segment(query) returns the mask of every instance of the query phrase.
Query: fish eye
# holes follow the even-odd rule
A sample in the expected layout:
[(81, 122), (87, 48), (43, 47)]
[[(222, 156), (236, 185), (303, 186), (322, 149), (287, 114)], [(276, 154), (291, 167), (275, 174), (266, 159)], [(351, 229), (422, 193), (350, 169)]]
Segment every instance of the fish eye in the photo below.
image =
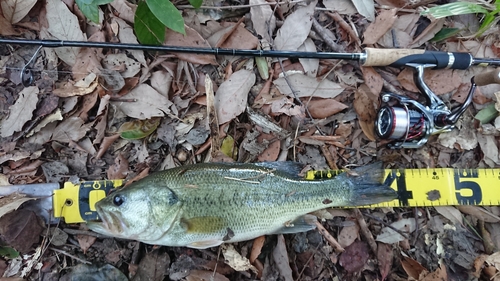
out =
[(122, 195), (121, 195), (118, 194), (113, 197), (113, 204), (116, 206), (121, 206), (125, 201), (125, 197)]

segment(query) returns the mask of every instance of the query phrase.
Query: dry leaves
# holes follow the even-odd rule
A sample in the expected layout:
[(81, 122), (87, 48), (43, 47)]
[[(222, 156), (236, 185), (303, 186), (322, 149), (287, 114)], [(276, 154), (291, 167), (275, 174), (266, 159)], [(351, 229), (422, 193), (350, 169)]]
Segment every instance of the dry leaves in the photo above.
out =
[(364, 38), (363, 43), (365, 45), (371, 45), (376, 43), (385, 33), (391, 29), (394, 23), (397, 18), (396, 14), (398, 10), (396, 9), (388, 9), (386, 10), (382, 10), (376, 18), (375, 22), (371, 23), (366, 30), (364, 34)]
[(170, 114), (170, 107), (173, 103), (150, 86), (146, 84), (140, 84), (126, 95), (122, 97), (131, 101), (124, 102), (111, 102), (125, 114), (128, 116), (139, 119), (148, 119), (152, 117), (162, 117)]
[(257, 273), (257, 269), (252, 265), (251, 265), (250, 261), (235, 250), (233, 245), (229, 244), (223, 244), (221, 246), (223, 257), (224, 255), (225, 263), (227, 264), (237, 271), (246, 271), (250, 269), (251, 270)]
[[(297, 74), (288, 75), (288, 79), (292, 86), (295, 93), (298, 98), (305, 97), (333, 98), (340, 94), (344, 89), (342, 86), (327, 79), (323, 79), (319, 80), (300, 73), (295, 73)], [(279, 78), (273, 81), (273, 83), (279, 90), (281, 93), (290, 97), (294, 97), (295, 96), (284, 78)]]
[(0, 3), (2, 10), (3, 15), (7, 21), (8, 21), (12, 24), (15, 24), (22, 20), (29, 12), (36, 3), (36, 0), (2, 0)]
[(38, 100), (38, 96), (39, 90), (37, 86), (32, 86), (23, 89), (19, 94), (19, 98), (17, 99), (15, 104), (10, 108), (10, 112), (9, 116), (5, 119), (1, 120), (0, 125), (0, 133), (2, 137), (6, 137), (10, 136), (16, 132), (21, 131), (24, 125), (27, 121), (31, 120), (33, 111), (35, 110)]
[(11, 194), (5, 197), (1, 197), (0, 200), (0, 218), (2, 217), (6, 214), (15, 210), (20, 207), (23, 203), (32, 200), (36, 199), (34, 198), (26, 197), (24, 194), (14, 193)]
[[(46, 19), (48, 23), (48, 29), (42, 29), (41, 37), (45, 39), (52, 39), (74, 41), (86, 41), (86, 37), (81, 30), (79, 24), (78, 19), (67, 7), (64, 2), (57, 0), (47, 0), (46, 11), (47, 9)], [(58, 57), (71, 67), (76, 63), (76, 58), (81, 48), (68, 48), (64, 47), (62, 48), (56, 48), (55, 51)]]
[(301, 7), (299, 8), (289, 16), (286, 19), (282, 27), (278, 31), (276, 36), (274, 40), (274, 45), (276, 50), (290, 50), (294, 51), (298, 49), (304, 42), (309, 34), (312, 24), (312, 17), (317, 1), (315, 0), (305, 7)]
[(219, 124), (223, 124), (231, 120), (242, 113), (246, 107), (248, 94), (256, 79), (255, 73), (248, 70), (242, 69), (232, 74), (229, 79), (221, 84), (215, 95), (215, 107), (216, 107)]

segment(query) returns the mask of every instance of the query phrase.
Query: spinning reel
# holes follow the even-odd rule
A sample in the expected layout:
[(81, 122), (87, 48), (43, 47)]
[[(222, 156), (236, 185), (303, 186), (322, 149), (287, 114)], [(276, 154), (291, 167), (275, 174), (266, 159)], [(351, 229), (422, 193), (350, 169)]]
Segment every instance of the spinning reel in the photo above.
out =
[[(399, 95), (391, 93), (386, 93), (382, 94), (381, 98), (384, 105), (379, 109), (375, 123), (375, 132), (379, 138), (393, 140), (388, 146), (393, 149), (402, 148), (419, 148), (425, 144), (430, 136), (436, 134), (449, 131), (454, 128), (455, 124), (471, 103), (476, 86), (480, 86), (495, 83), (500, 83), (500, 70), (478, 74), (471, 79), (471, 87), (467, 97), (463, 104), (451, 110), (446, 106), (442, 100), (438, 98), (424, 82), (423, 77), (425, 68), (432, 68), (436, 66), (432, 64), (408, 64), (406, 65), (415, 69), (414, 80), (416, 85), (420, 92), (424, 94), (427, 103), (422, 104), (415, 100)], [(392, 100), (396, 101), (395, 105), (387, 104)]]

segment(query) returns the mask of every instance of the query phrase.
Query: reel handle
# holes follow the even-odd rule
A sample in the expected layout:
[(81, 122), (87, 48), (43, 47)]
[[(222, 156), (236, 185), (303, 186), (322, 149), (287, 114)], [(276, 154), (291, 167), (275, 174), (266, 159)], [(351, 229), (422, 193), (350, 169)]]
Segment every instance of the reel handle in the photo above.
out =
[(496, 83), (496, 84), (500, 84), (500, 69), (498, 69), (491, 71), (487, 72), (483, 72), (474, 76), (473, 81), (477, 86), (483, 86)]

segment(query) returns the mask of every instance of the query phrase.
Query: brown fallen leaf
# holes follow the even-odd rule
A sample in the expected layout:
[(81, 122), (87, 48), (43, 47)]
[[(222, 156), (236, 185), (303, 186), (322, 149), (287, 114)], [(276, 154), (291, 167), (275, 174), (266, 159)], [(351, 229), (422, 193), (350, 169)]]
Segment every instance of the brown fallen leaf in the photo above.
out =
[(242, 69), (232, 74), (230, 78), (222, 83), (218, 89), (215, 96), (215, 106), (217, 110), (217, 117), (220, 125), (230, 121), (244, 111), (246, 107), (248, 94), (251, 88), (255, 83), (256, 78), (255, 73), (245, 69)]
[(455, 207), (463, 213), (465, 213), (473, 216), (485, 222), (494, 223), (496, 223), (500, 221), (500, 217), (495, 215), (490, 212), (489, 212), (482, 207), (481, 206), (465, 205), (460, 205)]
[(393, 253), (391, 245), (379, 242), (377, 247), (377, 257), (382, 281), (387, 277), (390, 272), (392, 268), (393, 258)]
[(376, 43), (386, 32), (390, 30), (394, 23), (397, 18), (396, 14), (399, 9), (383, 9), (376, 18), (374, 22), (369, 25), (364, 33), (364, 37), (363, 44), (366, 45), (371, 45)]
[[(97, 75), (100, 73), (101, 66), (99, 56), (101, 53), (100, 49), (94, 48), (81, 48), (75, 59), (75, 63), (72, 68), (72, 75), (74, 80), (78, 81), (82, 79), (90, 73), (93, 73)], [(102, 31), (94, 34), (89, 40), (95, 42), (105, 42), (104, 34)]]
[(235, 25), (235, 23), (230, 23), (224, 22), (220, 25), (225, 27), (213, 34), (207, 40), (211, 46), (215, 47), (233, 49), (254, 49), (258, 46), (259, 42), (257, 38), (251, 33), (241, 24)]
[(317, 0), (310, 2), (308, 6), (300, 7), (287, 17), (281, 27), (277, 32), (277, 34), (274, 40), (274, 46), (276, 50), (285, 50), (296, 51), (298, 47), (302, 45), (308, 36), (312, 26), (312, 22), (314, 11), (315, 6), (316, 8)]
[(18, 208), (25, 202), (36, 199), (37, 198), (35, 198), (26, 197), (26, 195), (18, 193), (13, 193), (9, 195), (4, 197), (0, 197), (0, 218), (9, 213), (15, 210)]
[[(271, 36), (268, 31), (274, 31), (276, 27), (276, 18), (274, 14), (273, 10), (270, 5), (263, 5), (268, 3), (264, 0), (249, 0), (249, 4), (253, 6), (250, 9), (250, 14), (253, 27), (257, 34), (264, 38), (267, 42), (271, 42)], [(261, 5), (255, 5), (259, 3)]]
[(76, 237), (83, 252), (85, 254), (88, 249), (93, 245), (97, 238), (95, 236), (85, 235), (76, 235)]
[(281, 142), (278, 140), (271, 142), (267, 147), (258, 157), (258, 161), (261, 162), (265, 162), (276, 161), (279, 155), (281, 146)]
[[(327, 79), (319, 80), (301, 73), (295, 73), (297, 74), (288, 75), (288, 79), (293, 88), (296, 92), (296, 96), (299, 98), (305, 97), (328, 98), (333, 98), (335, 97), (344, 91), (344, 87), (339, 84), (334, 82)], [(293, 98), (295, 97), (290, 88), (286, 80), (282, 77), (273, 81), (273, 83), (279, 90), (283, 94)]]
[[(229, 281), (229, 279), (221, 274), (216, 272), (201, 270), (190, 270), (189, 275), (185, 277), (186, 281), (205, 281), (209, 280), (218, 281)], [(152, 280), (154, 279), (149, 279)], [(158, 279), (161, 280), (163, 279)]]
[(383, 87), (383, 83), (384, 83), (382, 76), (372, 67), (361, 67), (362, 72), (364, 81), (365, 81), (366, 86), (371, 90), (367, 93), (378, 97), (378, 96), (381, 92)]
[[(190, 47), (211, 48), (210, 44), (195, 30), (187, 26), (185, 26), (186, 35), (181, 34), (173, 31), (169, 29), (166, 30), (165, 37), (164, 45)], [(179, 59), (198, 64), (209, 64), (216, 65), (217, 63), (215, 56), (211, 55), (187, 54), (178, 53), (174, 55), (176, 55)]]
[[(57, 0), (46, 0), (46, 20), (48, 24), (47, 28), (43, 27), (40, 34), (41, 39), (52, 39), (74, 41), (86, 41), (86, 38), (81, 29), (79, 23), (77, 16), (70, 11), (64, 2)], [(64, 47), (60, 48), (55, 48), (54, 50), (58, 57), (70, 66), (74, 66), (80, 48), (68, 47)]]
[(89, 129), (91, 124), (84, 124), (84, 122), (81, 118), (77, 117), (69, 117), (60, 123), (56, 128), (52, 130), (51, 140), (56, 141), (67, 143), (71, 141), (78, 141), (83, 138)]
[(407, 257), (403, 257), (403, 259), (401, 262), (403, 268), (409, 277), (414, 278), (412, 279), (418, 280), (421, 274), (424, 273), (428, 272), (425, 267), (424, 267), (414, 259)]
[(283, 234), (279, 234), (277, 238), (278, 238), (278, 241), (276, 246), (272, 253), (274, 262), (275, 262), (279, 272), (282, 277), (283, 277), (285, 281), (293, 281), (292, 269), (290, 267), (288, 255), (286, 248), (285, 241)]
[(340, 112), (348, 107), (348, 106), (334, 99), (313, 99), (306, 103), (308, 109), (312, 117), (320, 119), (326, 118)]
[(376, 116), (376, 113), (374, 105), (374, 101), (369, 94), (370, 90), (366, 84), (362, 84), (355, 93), (355, 99), (353, 105), (355, 110), (358, 115), (359, 123), (364, 133), (370, 140), (375, 141), (376, 139), (374, 133), (374, 124)]
[(345, 248), (345, 251), (341, 254), (339, 259), (339, 263), (347, 272), (352, 273), (361, 271), (364, 267), (369, 257), (369, 248), (365, 242), (360, 241), (356, 241), (349, 246)]
[(19, 32), (18, 32), (14, 29), (9, 21), (1, 14), (0, 15), (0, 35), (5, 36), (19, 35)]
[(137, 5), (129, 2), (125, 0), (115, 0), (110, 3), (110, 4), (116, 11), (117, 15), (122, 19), (132, 23), (134, 22), (135, 12)]
[[(168, 267), (170, 264), (170, 258), (167, 252), (158, 249), (153, 251), (146, 254), (141, 260), (139, 264), (137, 272), (131, 280), (135, 281), (146, 280), (159, 281), (164, 280), (167, 273)], [(192, 274), (192, 270), (191, 272), (188, 274)]]
[(130, 171), (129, 170), (129, 162), (120, 152), (115, 159), (114, 164), (109, 167), (107, 173), (107, 178), (110, 179), (124, 179)]
[(32, 249), (32, 245), (39, 242), (40, 238), (40, 235), (44, 229), (43, 223), (42, 219), (37, 216), (35, 212), (23, 209), (21, 209), (4, 215), (0, 219), (0, 235), (7, 244), (18, 251), (22, 253), (28, 252)]
[(145, 119), (149, 119), (152, 117), (162, 117), (171, 112), (170, 107), (173, 103), (167, 98), (159, 93), (152, 87), (146, 84), (141, 84), (135, 88), (123, 97), (125, 99), (131, 99), (133, 102), (116, 102), (112, 101), (111, 103), (115, 105), (128, 116), (142, 120)]
[(23, 89), (19, 94), (19, 96), (15, 103), (10, 108), (10, 112), (8, 117), (1, 120), (0, 123), (0, 135), (3, 137), (7, 137), (12, 135), (16, 132), (21, 131), (25, 123), (31, 120), (33, 111), (35, 110), (38, 100), (38, 96), (39, 90), (37, 86), (31, 86)]
[(15, 24), (22, 20), (30, 11), (36, 3), (36, 0), (22, 0), (24, 1), (16, 0), (4, 0), (0, 2), (3, 15), (11, 24)]
[(441, 265), (441, 266), (437, 268), (434, 272), (427, 274), (424, 278), (418, 279), (421, 281), (437, 281), (448, 280), (448, 274), (447, 276), (446, 266)]
[(341, 246), (345, 248), (352, 244), (359, 236), (359, 231), (360, 229), (358, 224), (354, 223), (353, 225), (345, 226), (343, 227), (338, 236), (338, 242)]
[[(458, 88), (461, 84), (461, 77), (458, 71), (450, 70), (452, 69), (439, 70), (439, 71), (430, 69), (425, 71), (424, 76), (424, 80), (431, 90), (437, 95), (445, 94), (450, 92)], [(405, 68), (397, 77), (398, 80), (405, 89), (409, 91), (415, 92), (419, 92), (418, 88), (414, 85), (413, 74), (414, 74), (413, 70), (409, 68)]]
[(255, 238), (253, 242), (252, 248), (249, 259), (252, 264), (253, 264), (260, 254), (265, 241), (265, 236), (260, 236), (256, 238)]
[(91, 84), (87, 87), (76, 87), (74, 83), (72, 82), (66, 82), (58, 86), (59, 87), (53, 90), (53, 94), (59, 97), (65, 98), (68, 97), (77, 96), (81, 96), (86, 95), (91, 93), (96, 89), (98, 84), (98, 80), (94, 79)]
[(224, 255), (225, 263), (227, 264), (237, 271), (246, 271), (250, 269), (251, 270), (257, 273), (257, 269), (252, 265), (251, 266), (250, 261), (235, 250), (233, 245), (231, 244), (222, 244), (221, 246), (223, 257)]

